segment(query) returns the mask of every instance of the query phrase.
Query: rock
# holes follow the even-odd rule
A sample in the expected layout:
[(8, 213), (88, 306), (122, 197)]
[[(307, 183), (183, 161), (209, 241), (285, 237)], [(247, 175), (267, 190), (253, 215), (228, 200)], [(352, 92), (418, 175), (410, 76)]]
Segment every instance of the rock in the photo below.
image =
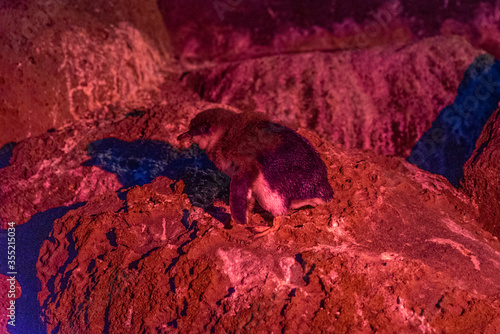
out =
[(402, 48), (391, 47), (336, 53), (324, 53), (320, 52), (290, 55), (282, 55), (224, 64), (190, 72), (183, 77), (186, 86), (191, 87), (206, 101), (232, 105), (241, 109), (263, 111), (278, 121), (295, 126), (312, 129), (329, 140), (351, 148), (371, 149), (380, 154), (389, 154), (407, 157), (411, 149), (420, 137), (429, 127), (441, 109), (452, 103), (466, 68), (480, 52), (461, 37), (432, 37)]
[[(261, 2), (253, 0), (245, 1), (232, 1), (218, 0), (213, 2), (186, 1), (181, 3), (169, 1), (158, 1), (167, 29), (171, 32), (173, 52), (184, 64), (192, 64), (216, 61), (232, 61), (278, 54), (313, 51), (321, 49), (332, 50), (371, 46), (381, 42), (399, 42), (408, 38), (408, 33), (401, 29), (401, 21), (398, 16), (401, 12), (401, 4), (391, 1), (384, 5), (382, 1), (363, 2), (359, 1), (347, 6), (338, 4), (334, 1), (324, 1), (313, 5), (302, 3), (291, 3), (283, 1), (274, 1), (263, 6)], [(196, 23), (185, 19), (186, 13), (197, 17)], [(367, 27), (369, 36), (365, 35)]]
[(467, 162), (464, 167), (464, 180), (460, 187), (472, 198), (479, 210), (479, 222), (482, 227), (496, 236), (500, 238), (500, 167), (499, 163), (500, 159), (500, 110), (496, 110), (489, 119), (476, 143), (476, 149)]
[[(499, 4), (495, 1), (437, 2), (432, 0), (413, 2), (389, 0), (365, 1), (358, 0), (347, 3), (336, 0), (323, 1), (319, 3), (301, 2), (293, 3), (281, 0), (268, 1), (264, 5), (259, 0), (239, 0), (187, 1), (177, 2), (165, 0), (159, 0), (158, 4), (171, 37), (172, 51), (186, 66), (198, 66), (213, 62), (236, 61), (273, 55), (321, 51), (349, 50), (409, 43), (428, 37), (439, 35), (461, 35), (476, 47), (484, 49), (493, 54), (498, 56), (500, 35), (497, 25), (497, 18), (500, 11)], [(197, 17), (194, 22), (190, 17)]]
[[(329, 179), (335, 191), (334, 201), (316, 208), (306, 208), (293, 213), (276, 233), (253, 241), (249, 231), (238, 225), (229, 230), (210, 213), (191, 204), (179, 181), (174, 188), (169, 178), (159, 177), (149, 184), (132, 188), (122, 200), (113, 191), (93, 197), (87, 204), (69, 212), (55, 223), (53, 232), (41, 249), (37, 268), (42, 287), (39, 297), (49, 333), (56, 327), (60, 332), (213, 332), (370, 332), (493, 332), (499, 329), (500, 263), (500, 242), (477, 226), (477, 212), (467, 199), (443, 178), (420, 170), (399, 158), (378, 156), (372, 153), (346, 149), (324, 142), (310, 131), (299, 130), (316, 146), (328, 167)], [(229, 207), (222, 201), (215, 202), (222, 211)], [(261, 219), (259, 214), (252, 214), (253, 221)]]
[(453, 104), (444, 108), (433, 122), (431, 127), (423, 134), (413, 148), (407, 160), (424, 170), (445, 176), (454, 186), (458, 186), (463, 177), (463, 167), (472, 154), (476, 142), (479, 137), (484, 126), (500, 101), (500, 61), (496, 61), (491, 55), (483, 55), (476, 58), (474, 63), (469, 66), (459, 87), (457, 96)]
[(154, 1), (130, 1), (126, 3), (114, 1), (97, 4), (84, 0), (70, 3), (66, 0), (33, 1), (5, 6), (0, 12), (0, 31), (5, 32), (0, 37), (0, 122), (7, 125), (0, 135), (0, 147), (10, 141), (17, 141), (30, 136), (39, 134), (83, 117), (88, 113), (100, 113), (107, 110), (108, 105), (120, 105), (134, 108), (154, 105), (161, 98), (160, 87), (168, 74), (168, 70), (173, 71), (171, 58), (168, 53), (168, 36)]
[[(19, 234), (19, 271), (16, 296), (23, 325), (16, 330), (35, 333), (40, 326), (57, 333), (242, 332), (306, 333), (311, 332), (405, 332), (492, 333), (500, 331), (500, 245), (498, 237), (498, 111), (490, 118), (467, 165), (462, 189), (455, 189), (443, 177), (425, 172), (403, 160), (443, 107), (452, 103), (465, 70), (483, 50), (499, 55), (498, 5), (491, 2), (455, 3), (382, 1), (342, 3), (333, 0), (316, 4), (230, 0), (172, 2), (156, 1), (23, 0), (0, 4), (0, 118), (0, 228), (15, 221)], [(199, 110), (215, 106), (213, 102), (267, 112), (272, 118), (298, 129), (321, 152), (336, 196), (331, 203), (290, 213), (278, 231), (255, 241), (246, 226), (229, 226), (228, 176), (218, 171), (198, 147), (180, 147), (176, 139)], [(8, 292), (2, 264), (0, 294)], [(253, 224), (269, 218), (264, 214), (252, 213)], [(5, 315), (6, 297), (0, 303), (0, 314)]]
[[(166, 106), (159, 106), (149, 110), (135, 110), (115, 108), (111, 111), (115, 118), (106, 120), (83, 119), (65, 128), (49, 132), (23, 141), (14, 147), (10, 165), (0, 170), (0, 227), (5, 228), (8, 221), (15, 221), (17, 225), (28, 221), (35, 213), (62, 206), (67, 206), (80, 202), (85, 202), (95, 196), (111, 190), (119, 190), (123, 185), (117, 175), (109, 173), (98, 167), (104, 166), (85, 162), (90, 160), (86, 146), (100, 139), (113, 137), (117, 140), (130, 141), (145, 138), (175, 143), (175, 137), (180, 131), (181, 126), (186, 127), (187, 119), (178, 116), (182, 114), (188, 115), (196, 113), (199, 109), (192, 104), (176, 103)], [(202, 103), (200, 107), (207, 105)]]
[(459, 35), (464, 37), (473, 45), (484, 50), (493, 55), (496, 59), (500, 59), (500, 31), (496, 17), (497, 17), (500, 10), (500, 3), (497, 1), (489, 1), (487, 2), (468, 4), (473, 6), (477, 6), (475, 10), (463, 13), (461, 19), (453, 15), (446, 17), (442, 22), (439, 32), (443, 35)]

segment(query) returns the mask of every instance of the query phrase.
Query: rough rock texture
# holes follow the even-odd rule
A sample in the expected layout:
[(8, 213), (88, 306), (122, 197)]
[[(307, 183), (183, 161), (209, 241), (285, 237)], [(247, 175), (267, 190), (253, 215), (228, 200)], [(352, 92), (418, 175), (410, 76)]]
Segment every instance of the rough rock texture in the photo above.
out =
[[(407, 45), (425, 36), (458, 34), (464, 36), (476, 47), (484, 49), (498, 57), (500, 34), (496, 22), (500, 6), (493, 1), (452, 3), (380, 1), (370, 2), (356, 1), (347, 5), (335, 0), (315, 4), (272, 1), (263, 6), (259, 1), (186, 1), (182, 2), (133, 0), (100, 2), (57, 0), (24, 0), (0, 4), (0, 122), (11, 125), (0, 134), (0, 147), (9, 141), (16, 141), (60, 126), (89, 112), (103, 112), (108, 104), (118, 104), (132, 107), (153, 105), (161, 99), (159, 87), (165, 78), (165, 72), (177, 72), (180, 68), (171, 60), (177, 56), (183, 68), (193, 68), (192, 63), (247, 59), (275, 54), (287, 54), (301, 52), (362, 49), (379, 45)], [(429, 15), (430, 10), (437, 15)]]
[[(422, 171), (398, 157), (384, 157), (357, 148), (405, 157), (442, 108), (452, 103), (465, 70), (482, 49), (500, 57), (499, 1), (363, 1), (285, 2), (281, 0), (147, 1), (24, 0), (0, 2), (0, 227), (13, 220), (19, 227), (19, 269), (17, 292), (20, 319), (28, 319), (19, 330), (44, 327), (57, 333), (190, 333), (203, 332), (368, 333), (500, 333), (500, 248), (498, 226), (499, 202), (498, 111), (490, 119), (466, 168), (462, 189), (455, 189), (443, 178)], [(275, 119), (299, 129), (318, 149), (327, 166), (335, 198), (330, 204), (292, 212), (277, 232), (256, 241), (243, 225), (228, 229), (228, 177), (215, 169), (197, 146), (177, 148), (176, 136), (185, 130), (191, 117), (213, 102), (225, 103), (244, 109), (265, 111)], [(252, 213), (253, 224), (270, 218), (264, 214)], [(0, 293), (5, 296), (5, 276), (1, 276)], [(5, 298), (1, 298), (0, 315), (5, 316)], [(0, 320), (0, 333), (7, 324)]]
[(294, 55), (281, 55), (218, 65), (186, 74), (183, 79), (186, 85), (199, 94), (201, 98), (208, 101), (232, 105), (241, 109), (262, 111), (270, 115), (276, 120), (302, 127), (312, 129), (329, 140), (351, 148), (371, 149), (380, 154), (392, 154), (406, 157), (417, 140), (429, 127), (442, 108), (452, 103), (466, 68), (480, 52), (472, 47), (465, 39), (456, 36), (430, 38), (401, 49), (396, 47), (374, 48), (368, 50), (331, 53), (318, 52)]
[[(37, 267), (42, 286), (39, 296), (50, 332), (56, 327), (60, 332), (201, 332), (302, 332), (447, 332), (451, 333), (492, 332), (500, 330), (500, 242), (476, 225), (477, 210), (442, 177), (423, 172), (399, 158), (380, 157), (368, 152), (351, 151), (323, 142), (311, 132), (301, 131), (318, 149), (328, 167), (330, 181), (335, 191), (335, 198), (330, 204), (294, 212), (276, 233), (257, 240), (248, 239), (252, 234), (239, 225), (228, 230), (216, 219), (201, 208), (193, 207), (183, 191), (183, 184), (161, 177), (146, 185), (130, 189), (123, 200), (111, 192), (93, 198), (84, 206), (69, 212), (55, 223), (51, 237), (42, 246)], [(227, 211), (228, 206), (218, 200), (217, 206)], [(262, 218), (253, 214), (253, 222)]]
[(67, 127), (24, 140), (15, 147), (9, 166), (0, 170), (0, 227), (5, 229), (7, 222), (12, 221), (21, 224), (29, 220), (35, 213), (58, 207), (86, 201), (95, 196), (110, 190), (118, 190), (122, 185), (115, 174), (110, 174), (95, 166), (82, 164), (89, 159), (86, 149), (87, 145), (96, 140), (111, 137), (126, 141), (138, 139), (163, 140), (173, 139), (177, 129), (189, 121), (179, 114), (190, 115), (196, 113), (199, 109), (182, 103), (163, 107), (159, 106), (147, 111), (132, 112), (128, 109), (113, 109), (114, 118), (107, 120), (83, 119)]
[[(372, 1), (368, 2), (356, 1), (350, 6), (342, 5), (335, 0), (318, 3), (276, 1), (268, 2), (264, 5), (257, 0), (243, 1), (216, 1), (212, 2), (188, 1), (180, 3), (160, 0), (158, 3), (168, 30), (172, 32), (173, 53), (186, 65), (215, 61), (239, 60), (275, 54), (305, 52), (319, 50), (333, 50), (359, 48), (390, 42), (394, 43), (407, 41), (412, 36), (399, 17), (402, 8), (399, 2), (391, 1)], [(186, 11), (197, 16), (197, 22), (186, 22), (183, 18)]]
[(95, 113), (103, 112), (108, 104), (119, 104), (130, 107), (141, 107), (150, 105), (160, 98), (159, 88), (164, 80), (170, 63), (168, 36), (154, 1), (103, 2), (99, 4), (87, 1), (50, 0), (46, 1), (26, 1), (0, 5), (0, 123), (7, 124), (0, 133), (0, 147), (10, 141), (18, 141), (32, 135), (36, 135), (78, 119), (89, 112)]
[(479, 211), (479, 217), (478, 221), (484, 229), (491, 232), (495, 236), (500, 237), (500, 136), (500, 110), (497, 110), (490, 118), (484, 128), (476, 144), (476, 149), (464, 167), (464, 181), (461, 185), (465, 192), (470, 195), (478, 207)]
[[(499, 52), (500, 31), (497, 23), (500, 10), (500, 4), (497, 0), (433, 1), (380, 0), (374, 1), (353, 0), (349, 2), (332, 0), (318, 2), (310, 1), (293, 2), (280, 0), (275, 0), (263, 2), (258, 0), (175, 1), (157, 0), (165, 22), (170, 34), (174, 54), (181, 59), (185, 66), (204, 63), (237, 60), (280, 54), (316, 51), (320, 50), (327, 51), (361, 49), (378, 45), (403, 44), (436, 35), (460, 35), (466, 37), (474, 46), (485, 49), (498, 57)], [(195, 16), (197, 21), (185, 20), (186, 15)]]

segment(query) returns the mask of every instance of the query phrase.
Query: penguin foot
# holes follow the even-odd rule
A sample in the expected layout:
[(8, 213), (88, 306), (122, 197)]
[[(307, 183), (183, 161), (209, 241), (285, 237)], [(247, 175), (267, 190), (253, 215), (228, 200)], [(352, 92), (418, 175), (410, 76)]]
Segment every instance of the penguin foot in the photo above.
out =
[(258, 226), (254, 227), (254, 231), (258, 233), (256, 234), (255, 234), (253, 238), (256, 239), (260, 238), (268, 234), (276, 231), (280, 228), (281, 222), (281, 221), (285, 218), (281, 216), (279, 217), (275, 217), (273, 221), (273, 225), (271, 226)]

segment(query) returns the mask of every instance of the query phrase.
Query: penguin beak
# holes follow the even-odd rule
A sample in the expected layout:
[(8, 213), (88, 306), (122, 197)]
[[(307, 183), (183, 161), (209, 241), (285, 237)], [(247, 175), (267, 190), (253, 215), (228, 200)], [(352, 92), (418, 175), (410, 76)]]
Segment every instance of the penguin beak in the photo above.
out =
[(188, 130), (188, 132), (186, 132), (178, 136), (177, 139), (178, 141), (182, 141), (186, 139), (187, 138), (192, 139), (192, 135), (191, 135)]

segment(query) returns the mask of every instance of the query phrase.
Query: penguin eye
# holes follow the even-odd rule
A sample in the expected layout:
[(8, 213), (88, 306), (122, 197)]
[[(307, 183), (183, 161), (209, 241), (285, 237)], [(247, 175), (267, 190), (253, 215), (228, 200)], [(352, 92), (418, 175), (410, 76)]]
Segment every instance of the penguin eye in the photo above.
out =
[(200, 129), (202, 133), (207, 133), (209, 129), (209, 126), (206, 124), (204, 124)]

